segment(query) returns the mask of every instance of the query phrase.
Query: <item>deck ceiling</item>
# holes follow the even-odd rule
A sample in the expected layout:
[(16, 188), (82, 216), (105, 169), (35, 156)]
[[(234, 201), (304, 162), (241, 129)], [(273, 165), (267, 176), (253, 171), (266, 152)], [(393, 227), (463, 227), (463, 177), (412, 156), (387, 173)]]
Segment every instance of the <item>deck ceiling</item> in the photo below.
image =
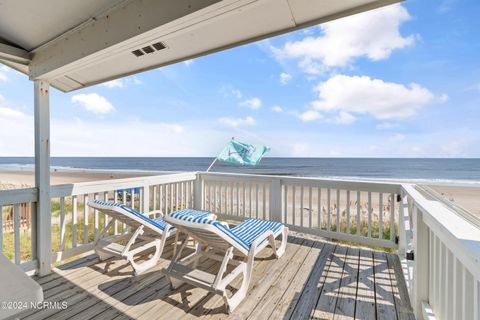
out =
[(28, 75), (32, 80), (39, 79), (48, 80), (52, 86), (66, 92), (128, 75), (174, 63), (320, 23), (394, 3), (401, 0), (191, 0), (52, 0), (46, 2), (35, 0), (0, 0), (0, 62)]

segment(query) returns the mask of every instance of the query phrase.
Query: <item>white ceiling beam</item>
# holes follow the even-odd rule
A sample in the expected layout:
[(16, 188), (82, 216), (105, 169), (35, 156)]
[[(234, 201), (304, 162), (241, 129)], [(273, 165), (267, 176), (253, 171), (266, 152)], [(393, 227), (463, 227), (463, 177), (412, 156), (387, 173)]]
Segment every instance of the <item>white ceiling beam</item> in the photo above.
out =
[(193, 13), (217, 3), (222, 5), (243, 0), (145, 0), (132, 0), (124, 2), (110, 11), (90, 19), (81, 25), (71, 30), (42, 46), (32, 51), (32, 62), (30, 66), (30, 79), (51, 79), (84, 64), (89, 58), (103, 54), (110, 49), (132, 41), (137, 41), (158, 29)]
[(27, 65), (29, 64), (31, 60), (30, 61), (29, 53), (25, 50), (9, 45), (2, 43), (0, 43), (0, 59), (16, 63)]

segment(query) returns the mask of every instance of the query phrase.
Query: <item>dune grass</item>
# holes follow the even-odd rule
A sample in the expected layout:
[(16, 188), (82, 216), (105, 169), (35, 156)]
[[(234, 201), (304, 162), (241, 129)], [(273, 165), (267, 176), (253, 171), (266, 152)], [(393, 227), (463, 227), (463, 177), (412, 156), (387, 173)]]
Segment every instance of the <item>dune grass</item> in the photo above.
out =
[[(61, 251), (60, 235), (60, 201), (53, 200), (51, 204), (52, 212), (52, 252), (57, 252)], [(72, 248), (72, 232), (73, 228), (72, 221), (72, 205), (71, 201), (66, 200), (64, 205), (66, 218), (65, 225), (64, 248), (68, 249)], [(21, 230), (20, 235), (20, 258), (22, 262), (31, 260), (31, 230)], [(81, 245), (85, 242), (84, 235), (85, 231), (84, 210), (84, 205), (80, 200), (77, 204), (77, 213), (78, 213), (76, 239), (77, 246)], [(379, 238), (380, 228), (379, 220), (373, 219), (371, 223), (371, 238), (389, 240), (390, 238), (390, 222), (383, 222), (382, 234)], [(14, 232), (4, 232), (3, 237), (4, 246), (3, 252), (7, 258), (14, 260)], [(340, 219), (340, 232), (353, 235), (357, 235), (357, 224), (354, 216), (350, 217), (349, 232), (347, 232), (346, 219), (344, 215)], [(87, 243), (93, 242), (95, 237), (94, 218), (93, 212), (88, 215), (88, 228)], [(334, 213), (331, 218), (330, 230), (325, 221), (322, 222), (321, 229), (337, 232), (336, 217)], [(368, 223), (362, 219), (360, 223), (360, 236), (368, 237)], [(98, 227), (97, 232), (100, 233), (104, 225), (104, 215), (99, 213), (98, 216)], [(343, 241), (336, 241), (336, 242), (354, 246), (363, 245), (355, 242)], [(375, 246), (367, 246), (375, 249), (391, 251), (391, 249)], [(394, 223), (393, 237), (397, 236), (398, 232), (397, 225)], [(5, 218), (8, 214), (4, 208), (2, 215)], [(119, 224), (118, 232), (122, 232), (122, 225)]]

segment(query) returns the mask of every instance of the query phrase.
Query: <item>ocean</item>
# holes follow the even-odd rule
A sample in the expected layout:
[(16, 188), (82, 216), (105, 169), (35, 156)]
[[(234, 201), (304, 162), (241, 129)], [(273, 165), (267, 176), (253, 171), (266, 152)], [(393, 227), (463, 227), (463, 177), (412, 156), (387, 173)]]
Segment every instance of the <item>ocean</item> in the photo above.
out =
[[(216, 163), (211, 171), (224, 172), (233, 172), (261, 174), (353, 179), (386, 179), (416, 181), (453, 182), (480, 183), (480, 159), (468, 159), (384, 158), (267, 158), (263, 159), (260, 165), (256, 167), (239, 167), (220, 163)], [(160, 172), (169, 171), (205, 171), (213, 159), (207, 157), (181, 158), (127, 157), (52, 157), (51, 162), (52, 169), (63, 170), (138, 171)], [(34, 158), (30, 157), (0, 157), (0, 169), (7, 170), (33, 170)]]

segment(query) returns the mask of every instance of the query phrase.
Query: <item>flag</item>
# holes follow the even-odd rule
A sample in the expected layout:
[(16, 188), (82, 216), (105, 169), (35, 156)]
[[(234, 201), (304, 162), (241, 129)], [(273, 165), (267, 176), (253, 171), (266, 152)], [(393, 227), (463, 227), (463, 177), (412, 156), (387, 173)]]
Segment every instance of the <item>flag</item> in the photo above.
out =
[(239, 142), (235, 140), (231, 140), (219, 155), (217, 156), (217, 160), (224, 162), (245, 166), (255, 166), (259, 164), (262, 158), (270, 149), (269, 147), (261, 145), (252, 145)]

